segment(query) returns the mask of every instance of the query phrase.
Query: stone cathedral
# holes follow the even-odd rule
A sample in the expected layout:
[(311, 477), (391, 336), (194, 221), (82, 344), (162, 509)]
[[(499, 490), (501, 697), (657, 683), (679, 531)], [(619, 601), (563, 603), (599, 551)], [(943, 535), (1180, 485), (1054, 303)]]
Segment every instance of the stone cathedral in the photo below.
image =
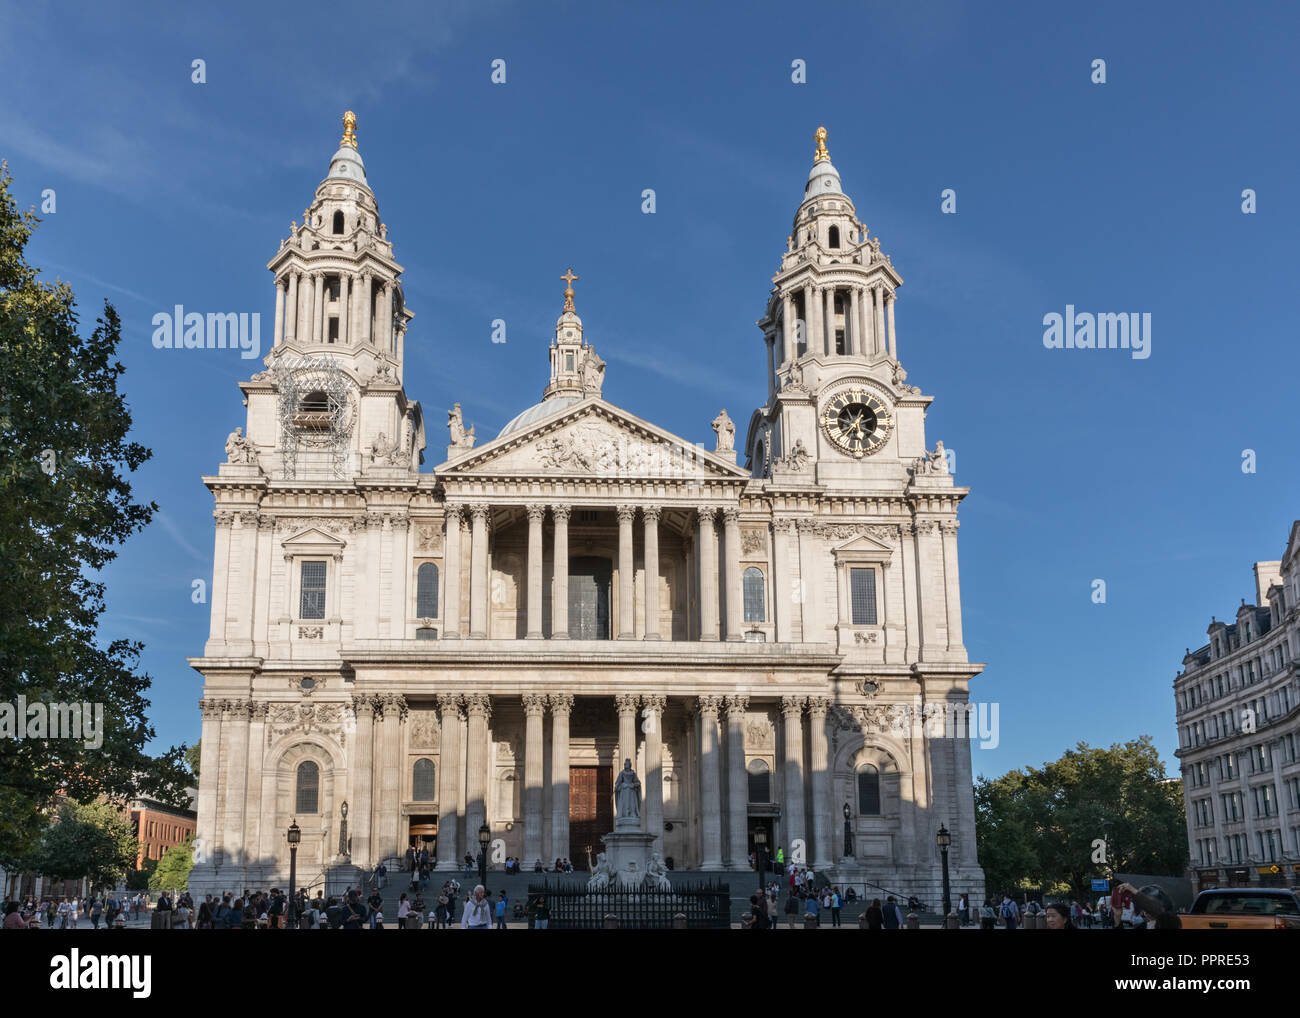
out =
[(942, 712), (964, 718), (974, 675), (962, 638), (956, 508), (969, 489), (955, 486), (942, 445), (929, 450), (923, 426), (931, 397), (907, 382), (896, 341), (894, 303), (903, 278), (857, 216), (818, 129), (813, 161), (750, 353), (767, 371), (741, 443), (727, 411), (699, 422), (707, 444), (681, 437), (604, 400), (598, 341), (576, 312), (572, 269), (546, 357), (536, 356), (542, 398), (489, 438), (464, 427), (459, 404), (447, 409), (448, 441), (426, 466), (426, 412), (404, 389), (404, 343), (416, 317), (404, 300), (401, 268), (358, 149), (352, 113), (325, 179), (268, 264), (276, 282), (274, 342), (264, 369), (240, 385), (248, 417), (230, 436), (218, 474), (203, 478), (216, 502), (210, 638), (192, 666), (204, 676), (197, 858), (190, 889), (204, 891), (288, 884), (287, 827), (299, 825), (298, 880), (344, 882), (414, 846), (429, 848), (442, 871), (476, 852), (485, 827), (494, 863), (513, 855), (526, 871), (565, 856), (582, 870), (612, 827), (614, 774), (628, 758), (643, 782), (642, 824), (673, 871), (747, 871), (756, 838), (825, 874), (936, 898), (942, 873), (935, 832), (948, 828), (953, 891), (983, 892), (976, 850), (969, 729), (930, 723)]

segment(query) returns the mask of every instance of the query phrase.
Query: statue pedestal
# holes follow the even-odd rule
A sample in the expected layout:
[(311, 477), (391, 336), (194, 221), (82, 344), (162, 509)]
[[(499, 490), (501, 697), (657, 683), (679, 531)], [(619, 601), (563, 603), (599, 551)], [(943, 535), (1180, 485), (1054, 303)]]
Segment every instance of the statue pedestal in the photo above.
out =
[(639, 821), (633, 819), (623, 831), (618, 829), (623, 823), (622, 819), (615, 822), (616, 830), (601, 839), (605, 848), (606, 860), (612, 871), (611, 883), (623, 888), (640, 888), (645, 883), (655, 835), (639, 830)]

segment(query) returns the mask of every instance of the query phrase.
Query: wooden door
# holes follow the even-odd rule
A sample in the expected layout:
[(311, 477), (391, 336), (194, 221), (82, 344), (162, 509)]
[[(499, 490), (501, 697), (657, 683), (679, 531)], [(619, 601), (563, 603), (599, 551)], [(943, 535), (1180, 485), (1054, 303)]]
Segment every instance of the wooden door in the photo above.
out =
[(570, 835), (569, 858), (576, 869), (587, 869), (586, 847), (590, 845), (593, 862), (603, 847), (600, 839), (613, 830), (614, 813), (612, 796), (613, 778), (609, 767), (570, 767)]

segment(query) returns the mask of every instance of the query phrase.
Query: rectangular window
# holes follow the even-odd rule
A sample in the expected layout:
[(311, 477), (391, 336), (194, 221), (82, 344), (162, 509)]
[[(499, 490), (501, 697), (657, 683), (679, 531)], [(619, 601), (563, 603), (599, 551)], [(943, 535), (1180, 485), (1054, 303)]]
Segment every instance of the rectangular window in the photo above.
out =
[(870, 568), (851, 568), (850, 573), (850, 594), (852, 617), (852, 625), (877, 625), (875, 570)]
[(308, 561), (301, 564), (300, 619), (325, 619), (326, 563), (322, 561)]

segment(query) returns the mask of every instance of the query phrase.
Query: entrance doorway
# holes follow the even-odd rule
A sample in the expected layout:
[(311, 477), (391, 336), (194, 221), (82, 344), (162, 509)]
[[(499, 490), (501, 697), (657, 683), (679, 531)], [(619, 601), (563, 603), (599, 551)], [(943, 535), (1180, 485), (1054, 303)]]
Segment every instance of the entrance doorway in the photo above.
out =
[(612, 794), (613, 780), (611, 769), (607, 766), (570, 767), (570, 842), (568, 856), (575, 870), (587, 870), (587, 850), (589, 845), (593, 863), (603, 847), (600, 839), (613, 830), (614, 815)]
[(612, 582), (612, 564), (610, 559), (590, 556), (572, 557), (569, 564), (569, 635), (571, 639), (588, 640), (607, 640), (611, 638), (610, 597)]
[(438, 821), (438, 815), (413, 815), (409, 817), (408, 845), (418, 853), (423, 849), (427, 847), (431, 861), (436, 858), (436, 852)]
[[(774, 818), (751, 816), (748, 819), (748, 851), (755, 854), (755, 866), (764, 865), (767, 871), (771, 872), (774, 866), (776, 847), (774, 836)], [(760, 830), (765, 833), (766, 839), (764, 849), (765, 857), (761, 860), (759, 859), (756, 847), (755, 833)]]

